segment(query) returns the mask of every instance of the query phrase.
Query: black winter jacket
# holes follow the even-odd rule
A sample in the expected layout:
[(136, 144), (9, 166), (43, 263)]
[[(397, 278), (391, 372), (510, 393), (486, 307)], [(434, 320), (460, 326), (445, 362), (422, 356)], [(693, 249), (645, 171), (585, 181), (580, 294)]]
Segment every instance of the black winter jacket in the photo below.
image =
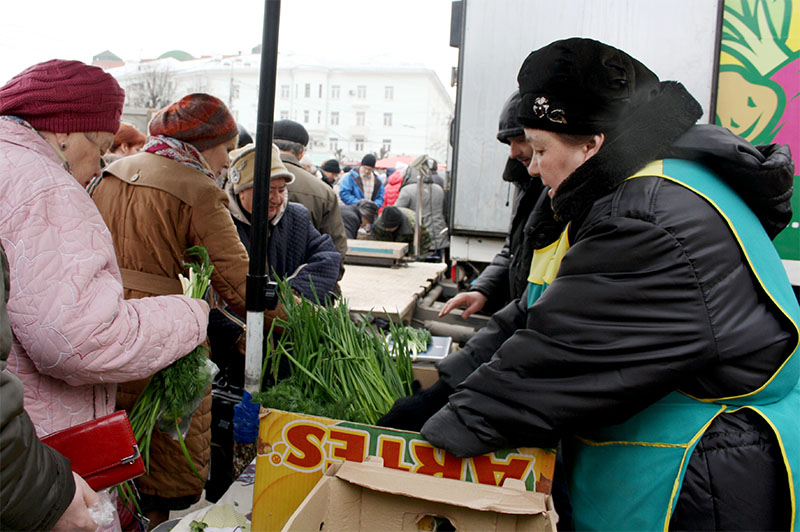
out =
[(361, 215), (357, 205), (341, 205), (340, 210), (343, 224), (345, 229), (345, 233), (348, 239), (357, 239), (358, 231), (361, 225)]
[(500, 309), (511, 301), (521, 296), (526, 288), (533, 250), (549, 243), (558, 236), (565, 223), (554, 220), (549, 200), (539, 179), (530, 177), (526, 168), (519, 161), (509, 158), (503, 173), (503, 179), (514, 184), (516, 189), (510, 227), (502, 249), (472, 284), (470, 289), (477, 291), (488, 298), (483, 311), (490, 313)]
[[(287, 279), (292, 289), (314, 302), (318, 297), (320, 301), (332, 295), (338, 276), (341, 256), (334, 246), (330, 235), (322, 234), (312, 225), (308, 210), (302, 204), (289, 202), (278, 224), (270, 227), (268, 251), (268, 263), (270, 272)], [(242, 242), (250, 254), (250, 223), (235, 215), (233, 219)], [(317, 297), (313, 296), (316, 290)]]
[[(442, 380), (456, 390), (448, 404), (427, 422), (421, 432), (433, 444), (465, 457), (500, 448), (554, 445), (559, 439), (588, 428), (622, 422), (676, 389), (700, 398), (738, 395), (759, 388), (787, 358), (796, 342), (794, 329), (762, 293), (727, 225), (714, 208), (685, 187), (655, 176), (624, 180), (652, 160), (665, 157), (691, 159), (709, 167), (733, 186), (758, 216), (771, 239), (789, 222), (793, 164), (787, 147), (771, 146), (756, 148), (721, 127), (692, 125), (699, 115), (699, 106), (678, 83), (664, 82), (660, 95), (633, 114), (596, 154), (563, 182), (552, 200), (555, 215), (569, 222), (569, 247), (554, 281), (529, 309), (525, 297), (506, 306), (458, 352), (438, 364)], [(711, 425), (693, 454), (671, 527), (724, 529), (740, 519), (761, 520), (759, 527), (787, 525), (788, 492), (785, 474), (774, 436), (764, 424), (743, 413), (722, 415)], [(720, 512), (711, 493), (738, 490), (745, 496), (758, 491), (759, 501)], [(711, 523), (700, 523), (707, 511)]]

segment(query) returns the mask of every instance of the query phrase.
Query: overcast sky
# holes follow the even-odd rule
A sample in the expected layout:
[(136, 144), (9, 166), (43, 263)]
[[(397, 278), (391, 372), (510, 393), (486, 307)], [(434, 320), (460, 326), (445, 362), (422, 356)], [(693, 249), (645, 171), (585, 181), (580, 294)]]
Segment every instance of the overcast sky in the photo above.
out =
[[(75, 59), (90, 63), (93, 56), (107, 49), (126, 60), (157, 57), (165, 51), (181, 49), (195, 56), (246, 53), (262, 39), (264, 0), (135, 0), (131, 2), (84, 0), (70, 2), (50, 0), (16, 0), (2, 2), (0, 20), (0, 86), (32, 64), (54, 58)], [(449, 47), (450, 0), (282, 0), (279, 52), (313, 54), (328, 58), (344, 57), (382, 57), (389, 63), (395, 60), (416, 63), (436, 70), (445, 86), (449, 88), (449, 71), (457, 62), (457, 50)]]

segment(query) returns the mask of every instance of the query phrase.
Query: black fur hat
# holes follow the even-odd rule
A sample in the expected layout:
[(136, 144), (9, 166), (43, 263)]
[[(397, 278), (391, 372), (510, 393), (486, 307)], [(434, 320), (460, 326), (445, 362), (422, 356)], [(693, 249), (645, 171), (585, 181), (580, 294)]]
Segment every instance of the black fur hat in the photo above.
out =
[(571, 38), (554, 42), (529, 54), (521, 67), (518, 77), (521, 99), (518, 120), (526, 127), (570, 134), (592, 134), (611, 131), (627, 113), (650, 100), (659, 93), (659, 78), (644, 65), (621, 50), (592, 39), (580, 38)]

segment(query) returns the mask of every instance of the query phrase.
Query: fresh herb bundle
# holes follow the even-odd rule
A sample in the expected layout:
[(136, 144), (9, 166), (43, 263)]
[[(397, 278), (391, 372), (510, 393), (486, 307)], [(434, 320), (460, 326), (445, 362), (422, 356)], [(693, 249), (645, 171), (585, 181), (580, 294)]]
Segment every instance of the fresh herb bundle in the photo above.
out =
[(391, 336), (396, 339), (391, 348), (385, 335), (366, 320), (357, 323), (351, 319), (347, 304), (343, 301), (332, 307), (317, 306), (305, 299), (295, 299), (287, 283), (281, 281), (278, 286), (287, 319), (275, 318), (269, 333), (271, 339), (276, 327), (283, 327), (283, 332), (273, 347), (268, 341), (262, 376), (271, 375), (277, 382), (279, 366), (290, 364), (293, 376), (254, 396), (253, 400), (269, 407), (372, 424), (391, 408), (395, 400), (411, 394), (411, 383), (413, 379), (411, 352), (406, 328), (390, 325)]
[[(153, 432), (156, 427), (165, 432), (169, 432), (176, 436), (186, 459), (191, 469), (197, 476), (202, 478), (191, 459), (183, 438), (184, 431), (188, 429), (192, 414), (204, 397), (206, 388), (211, 384), (216, 368), (208, 358), (208, 352), (206, 346), (198, 346), (190, 353), (155, 374), (148, 383), (132, 409), (129, 418), (146, 467), (149, 472), (150, 444)], [(199, 245), (186, 250), (185, 255), (198, 261), (183, 263), (189, 270), (189, 278), (178, 275), (187, 297), (203, 298), (208, 287), (212, 270), (207, 250)]]
[(397, 351), (406, 352), (410, 352), (413, 359), (417, 354), (426, 352), (432, 340), (432, 335), (429, 330), (415, 328), (410, 326), (405, 326), (394, 329), (391, 335), (392, 345), (391, 345), (393, 354)]

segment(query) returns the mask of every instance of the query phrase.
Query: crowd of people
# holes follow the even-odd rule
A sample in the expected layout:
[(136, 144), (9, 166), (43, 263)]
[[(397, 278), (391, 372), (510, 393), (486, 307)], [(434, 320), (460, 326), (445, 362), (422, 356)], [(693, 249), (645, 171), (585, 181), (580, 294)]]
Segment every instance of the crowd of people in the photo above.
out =
[[(506, 245), (469, 289), (444, 304), (442, 316), (457, 308), (494, 314), (488, 324), (457, 351), (438, 363), (439, 381), (395, 403), (378, 424), (420, 432), (435, 445), (463, 458), (514, 446), (559, 448), (554, 494), (561, 528), (707, 530), (796, 528), (794, 488), (800, 481), (798, 306), (771, 240), (790, 220), (793, 165), (787, 146), (754, 146), (720, 127), (696, 124), (703, 110), (679, 82), (665, 81), (624, 51), (590, 39), (559, 40), (531, 53), (522, 64), (515, 89), (501, 110), (497, 138), (510, 149), (502, 178), (518, 188)], [(235, 359), (241, 347), (253, 208), (256, 146), (222, 101), (210, 94), (189, 94), (157, 112), (144, 135), (121, 120), (124, 90), (103, 70), (75, 61), (52, 60), (29, 67), (0, 88), (0, 317), (0, 528), (16, 530), (95, 530), (88, 508), (98, 497), (65, 459), (38, 438), (133, 405), (150, 376), (207, 341)], [(446, 185), (430, 156), (381, 174), (374, 153), (348, 169), (332, 158), (316, 168), (307, 159), (308, 132), (297, 122), (282, 120), (274, 123), (267, 207), (269, 273), (287, 280), (295, 295), (325, 306), (338, 298), (348, 237), (410, 242), (418, 232), (421, 257), (447, 260)], [(152, 436), (149, 473), (136, 480), (142, 510), (152, 527), (199, 500), (210, 465), (211, 396), (207, 391), (184, 438), (199, 475), (190, 471), (178, 442), (159, 432)], [(184, 251), (196, 245), (205, 247), (214, 266), (209, 301), (184, 297), (177, 278), (184, 270)], [(266, 326), (283, 311), (280, 307), (265, 313)]]
[[(446, 260), (449, 247), (449, 237), (447, 227), (447, 204), (444, 178), (437, 173), (438, 163), (426, 155), (421, 156), (409, 166), (401, 163), (395, 168), (378, 169), (375, 154), (365, 154), (357, 166), (342, 168), (336, 159), (325, 160), (318, 169), (320, 179), (331, 187), (338, 195), (338, 199), (348, 238), (353, 239), (360, 238), (409, 244), (409, 253), (425, 260), (441, 261)], [(419, 250), (413, 249), (418, 215), (420, 219)], [(295, 127), (302, 128), (300, 124), (286, 120)], [(419, 189), (420, 183), (422, 188), (421, 203)]]

